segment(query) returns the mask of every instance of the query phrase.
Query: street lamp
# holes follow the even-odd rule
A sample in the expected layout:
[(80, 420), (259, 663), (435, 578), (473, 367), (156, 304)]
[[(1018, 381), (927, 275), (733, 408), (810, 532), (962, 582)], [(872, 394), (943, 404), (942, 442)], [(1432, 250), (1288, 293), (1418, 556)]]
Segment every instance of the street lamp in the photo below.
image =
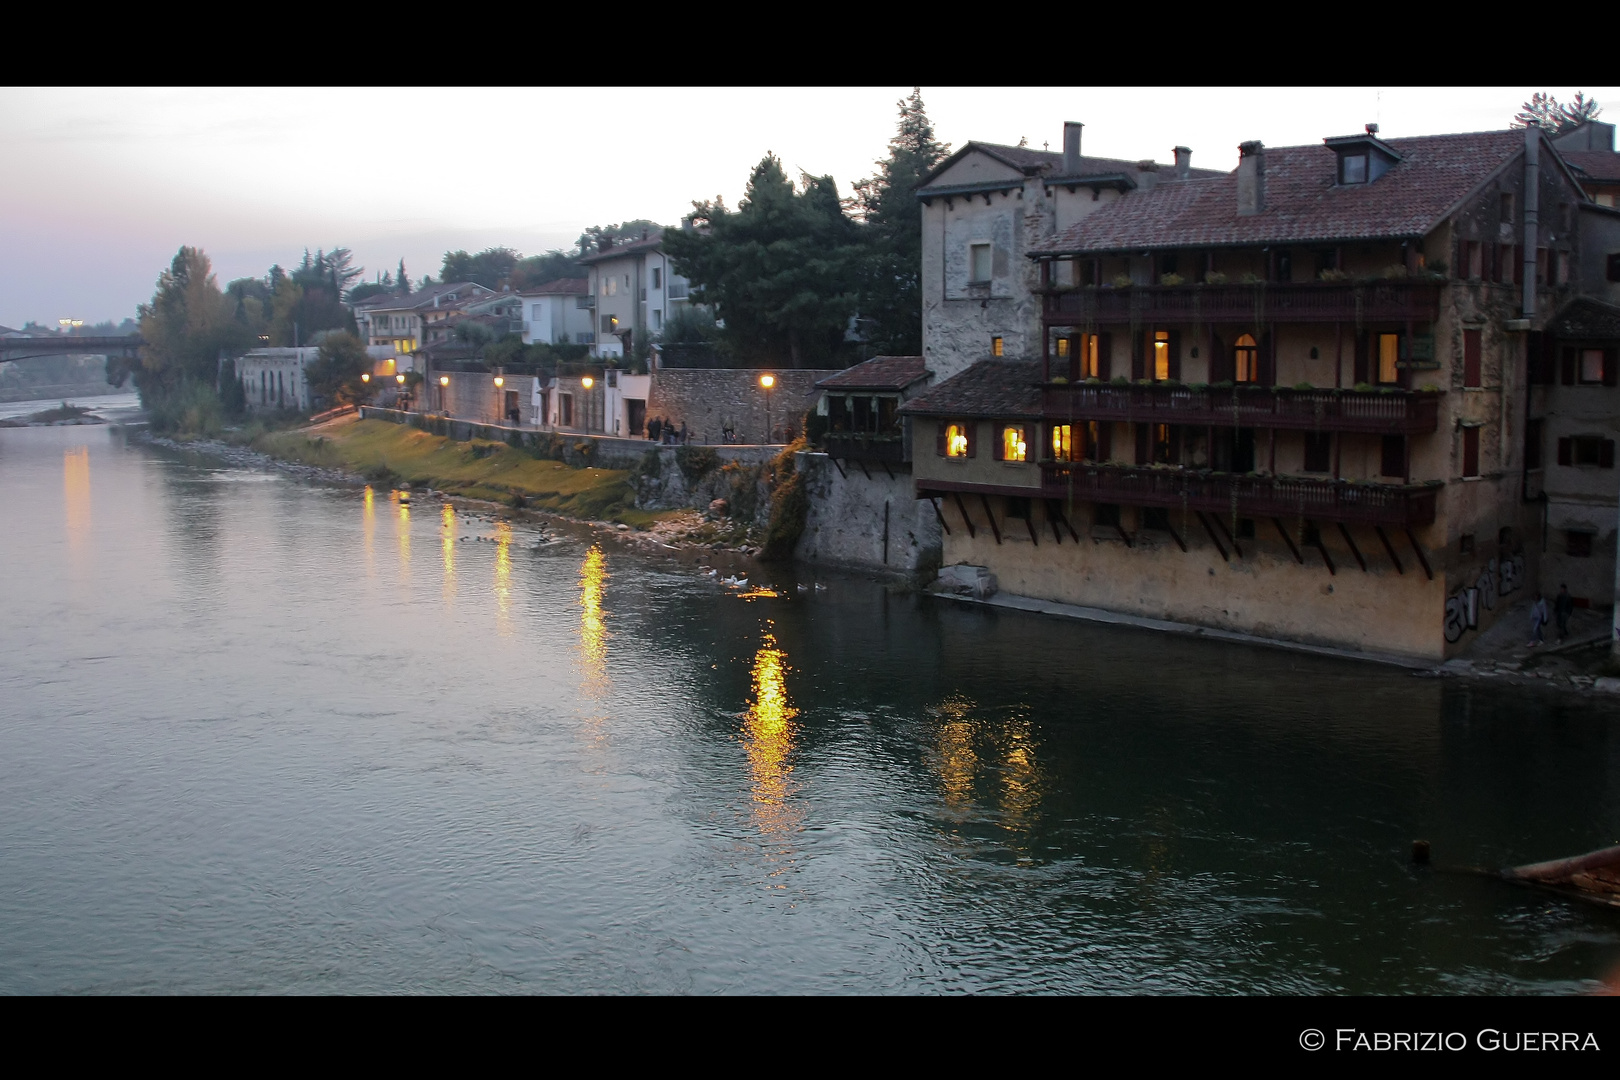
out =
[(499, 424), (505, 419), (503, 412), (502, 389), (504, 385), (504, 377), (500, 375), (496, 375), (493, 380), (495, 389), (496, 405), (496, 423)]
[(593, 377), (589, 375), (585, 375), (581, 381), (582, 387), (587, 391), (585, 417), (585, 431), (589, 433), (589, 421), (591, 417), (591, 410), (589, 406), (589, 392), (595, 383)]
[(441, 389), (441, 412), (448, 416), (446, 402), (446, 391), (450, 381), (448, 375), (441, 375), (438, 381)]
[(771, 432), (772, 428), (770, 403), (771, 391), (775, 383), (775, 377), (771, 374), (763, 374), (759, 380), (765, 394), (766, 418), (767, 422), (764, 442), (768, 444), (771, 442)]

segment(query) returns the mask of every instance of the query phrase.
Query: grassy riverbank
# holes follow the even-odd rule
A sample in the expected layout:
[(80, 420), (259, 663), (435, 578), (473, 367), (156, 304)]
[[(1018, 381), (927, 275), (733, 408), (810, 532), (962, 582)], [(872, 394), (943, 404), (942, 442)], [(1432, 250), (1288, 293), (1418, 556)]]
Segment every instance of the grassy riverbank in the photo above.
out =
[(456, 495), (545, 510), (580, 519), (617, 522), (640, 528), (648, 527), (662, 515), (634, 508), (635, 492), (626, 471), (595, 468), (573, 468), (552, 459), (538, 459), (527, 450), (488, 440), (461, 442), (390, 422), (347, 417), (317, 426), (268, 432), (252, 439), (252, 448), (284, 460), (356, 473), (383, 484), (406, 482)]

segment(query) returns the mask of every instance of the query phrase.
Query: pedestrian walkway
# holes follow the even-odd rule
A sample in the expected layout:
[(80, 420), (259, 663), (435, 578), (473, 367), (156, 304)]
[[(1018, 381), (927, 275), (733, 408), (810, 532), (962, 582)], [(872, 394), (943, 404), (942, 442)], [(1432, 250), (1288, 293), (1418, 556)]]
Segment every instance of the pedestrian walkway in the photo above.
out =
[(1525, 596), (1501, 614), (1489, 629), (1479, 634), (1460, 659), (1472, 669), (1481, 672), (1496, 671), (1511, 672), (1533, 668), (1539, 676), (1582, 675), (1607, 655), (1593, 646), (1609, 640), (1612, 635), (1612, 616), (1606, 609), (1576, 608), (1571, 615), (1568, 635), (1562, 642), (1558, 641), (1555, 621), (1545, 628), (1546, 643), (1530, 647), (1530, 612), (1534, 596)]

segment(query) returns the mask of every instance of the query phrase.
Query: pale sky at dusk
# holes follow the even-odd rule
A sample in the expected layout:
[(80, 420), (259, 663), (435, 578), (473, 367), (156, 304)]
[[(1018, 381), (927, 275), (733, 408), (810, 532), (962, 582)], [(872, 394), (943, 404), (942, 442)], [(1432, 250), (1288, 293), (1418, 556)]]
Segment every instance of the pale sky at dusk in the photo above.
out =
[[(0, 176), (0, 325), (74, 317), (94, 321), (132, 316), (180, 244), (203, 247), (222, 283), (296, 262), (304, 248), (348, 246), (370, 277), (404, 259), (413, 278), (437, 272), (445, 249), (508, 245), (528, 255), (570, 245), (585, 227), (643, 217), (674, 225), (695, 200), (721, 195), (735, 207), (751, 167), (769, 150), (793, 173), (832, 174), (844, 195), (886, 152), (907, 87), (819, 89), (74, 89), (0, 89), (0, 137), (8, 166)], [(1505, 128), (1523, 100), (1539, 89), (1568, 101), (1577, 87), (1285, 89), (984, 89), (923, 87), (923, 99), (939, 138), (955, 148), (970, 140), (1060, 146), (1063, 121), (1082, 120), (1087, 155), (1169, 161), (1175, 144), (1192, 146), (1196, 166), (1232, 169), (1242, 140), (1289, 146), (1355, 132), (1375, 120), (1386, 137)], [(1607, 107), (1602, 119), (1620, 119), (1620, 90), (1580, 86)]]

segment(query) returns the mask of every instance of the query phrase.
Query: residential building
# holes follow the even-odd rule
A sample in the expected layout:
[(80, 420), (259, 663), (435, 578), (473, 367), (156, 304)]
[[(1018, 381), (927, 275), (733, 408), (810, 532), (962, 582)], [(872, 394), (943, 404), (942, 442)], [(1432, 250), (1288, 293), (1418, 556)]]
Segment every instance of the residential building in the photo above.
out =
[(553, 281), (518, 294), (523, 306), (523, 340), (526, 345), (541, 343), (552, 344), (592, 345), (595, 341), (594, 306), (589, 278), (572, 278)]
[[(942, 513), (944, 562), (987, 567), (1010, 593), (1365, 652), (1438, 660), (1456, 654), (1538, 580), (1542, 507), (1526, 498), (1528, 464), (1538, 452), (1531, 381), (1546, 350), (1551, 315), (1574, 299), (1590, 259), (1576, 221), (1589, 197), (1540, 129), (1382, 140), (1372, 124), (1366, 132), (1293, 148), (1246, 143), (1233, 173), (1124, 187), (1098, 181), (1098, 207), (1026, 247), (1037, 285), (1023, 296), (1009, 262), (999, 325), (1015, 359), (989, 359), (983, 342), (961, 342), (962, 319), (941, 303), (925, 311), (925, 342), (954, 357), (972, 345), (983, 359), (900, 408), (913, 418), (915, 489)], [(971, 262), (980, 231), (945, 232), (952, 250), (934, 249), (946, 266)], [(1040, 324), (1031, 341), (1024, 305), (1037, 310)], [(989, 285), (998, 287), (992, 234)]]
[(452, 316), (463, 314), (480, 301), (500, 300), (501, 296), (491, 289), (475, 283), (461, 282), (427, 286), (405, 296), (373, 297), (354, 306), (355, 318), (363, 340), (370, 346), (387, 345), (394, 348), (398, 357), (397, 366), (402, 370), (413, 370), (412, 354), (422, 345), (444, 336), (444, 322)]
[(1620, 195), (1620, 154), (1614, 150), (1615, 125), (1597, 121), (1588, 121), (1568, 132), (1553, 138), (1552, 142), (1564, 160), (1572, 167), (1582, 186), (1595, 204), (1614, 208)]
[(317, 358), (320, 349), (315, 346), (299, 347), (271, 347), (251, 350), (236, 360), (236, 371), (243, 384), (248, 409), (254, 411), (281, 409), (307, 413), (313, 405), (306, 375), (307, 366)]
[(621, 360), (634, 354), (635, 341), (652, 341), (660, 335), (677, 308), (688, 302), (689, 281), (673, 271), (662, 246), (662, 230), (646, 230), (638, 237), (627, 240), (605, 235), (597, 252), (580, 260), (588, 268), (588, 291), (594, 302), (595, 338), (591, 349), (593, 357)]

